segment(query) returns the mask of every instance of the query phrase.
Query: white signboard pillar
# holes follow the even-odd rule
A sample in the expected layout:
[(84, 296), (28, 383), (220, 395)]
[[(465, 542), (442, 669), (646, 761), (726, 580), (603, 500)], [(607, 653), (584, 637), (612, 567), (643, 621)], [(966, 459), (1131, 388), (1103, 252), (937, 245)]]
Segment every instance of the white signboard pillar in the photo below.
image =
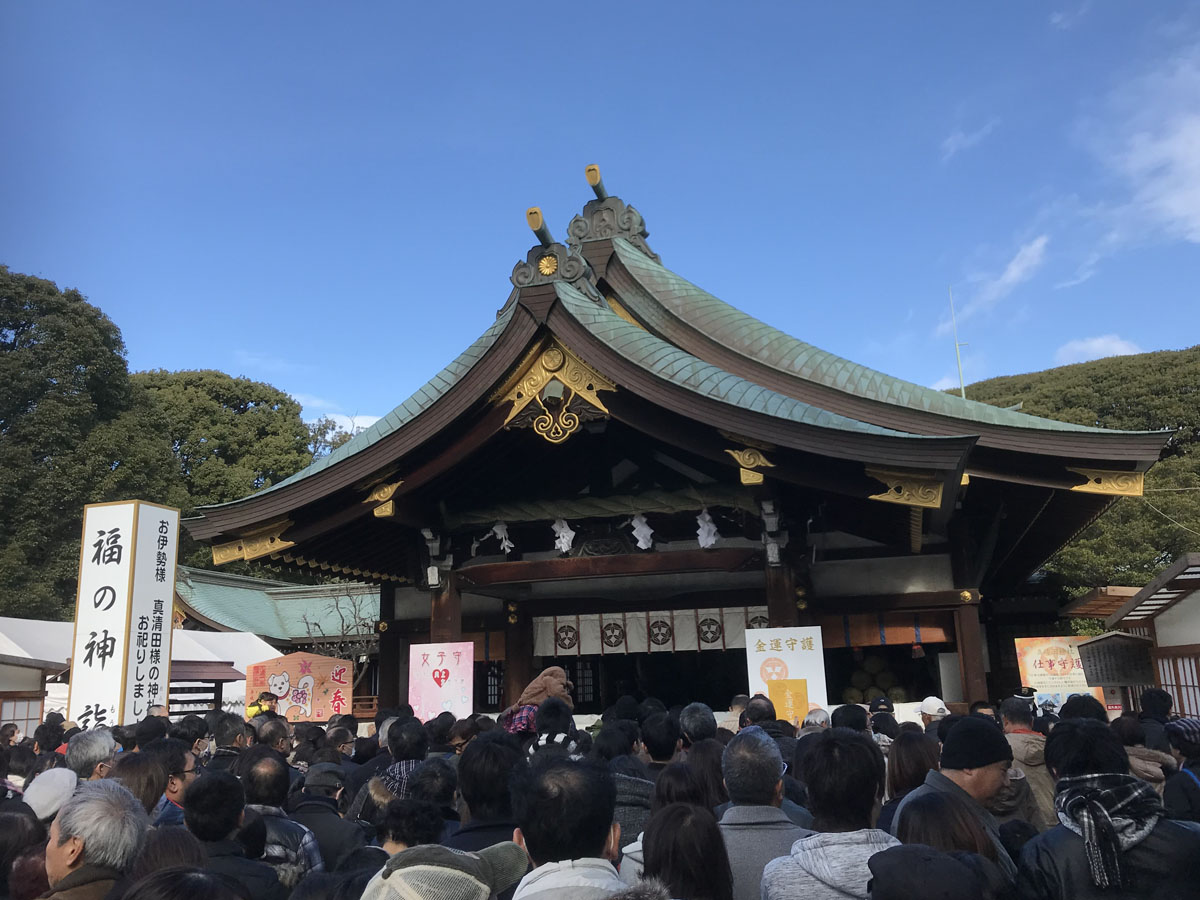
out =
[(68, 713), (67, 717), (85, 728), (132, 723), (145, 717), (150, 707), (168, 703), (173, 600), (178, 541), (179, 510), (141, 501), (87, 505), (84, 511)]

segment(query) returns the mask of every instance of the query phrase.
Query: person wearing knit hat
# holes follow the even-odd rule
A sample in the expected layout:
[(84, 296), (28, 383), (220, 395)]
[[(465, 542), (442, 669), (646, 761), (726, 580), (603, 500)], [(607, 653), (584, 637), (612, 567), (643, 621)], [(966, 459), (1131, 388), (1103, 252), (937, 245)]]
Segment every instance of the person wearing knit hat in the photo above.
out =
[(392, 856), (367, 885), (362, 894), (362, 900), (486, 900), (517, 883), (528, 869), (528, 858), (521, 847), (510, 841), (494, 845), (472, 854), (436, 845), (424, 845), (408, 848)]
[(1170, 743), (1171, 751), (1179, 765), (1179, 770), (1167, 779), (1163, 791), (1164, 804), (1170, 817), (1200, 823), (1200, 718), (1183, 718), (1169, 721), (1165, 724), (1165, 733)]
[(34, 778), (25, 791), (23, 799), (43, 824), (48, 824), (57, 814), (59, 810), (73, 794), (78, 783), (78, 777), (74, 771), (66, 768), (47, 769)]
[(1009, 880), (1015, 879), (1017, 867), (1004, 848), (1000, 836), (998, 823), (984, 805), (1007, 785), (1009, 767), (1013, 758), (1012, 749), (999, 727), (983, 717), (969, 716), (960, 720), (949, 730), (941, 749), (941, 771), (931, 770), (927, 775), (924, 783), (909, 793), (897, 808), (892, 827), (894, 835), (904, 815), (905, 807), (912, 798), (938, 791), (955, 794), (966, 801), (996, 847), (998, 865)]

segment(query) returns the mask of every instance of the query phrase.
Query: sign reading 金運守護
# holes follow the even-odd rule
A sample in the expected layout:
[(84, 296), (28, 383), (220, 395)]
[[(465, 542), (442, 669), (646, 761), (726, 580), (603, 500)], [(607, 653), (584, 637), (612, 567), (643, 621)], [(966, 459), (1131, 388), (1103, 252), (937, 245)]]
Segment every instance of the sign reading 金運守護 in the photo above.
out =
[[(748, 678), (748, 693), (771, 697), (770, 682), (804, 680), (807, 707), (824, 707), (826, 703), (826, 683), (821, 629), (817, 627), (754, 628), (745, 632)], [(809, 710), (805, 708), (799, 715), (802, 720)], [(799, 690), (793, 690), (793, 696), (799, 696)]]
[(145, 717), (151, 706), (168, 704), (172, 617), (179, 520), (179, 510), (141, 501), (86, 505), (84, 514), (68, 712), (68, 718), (85, 728), (131, 723)]

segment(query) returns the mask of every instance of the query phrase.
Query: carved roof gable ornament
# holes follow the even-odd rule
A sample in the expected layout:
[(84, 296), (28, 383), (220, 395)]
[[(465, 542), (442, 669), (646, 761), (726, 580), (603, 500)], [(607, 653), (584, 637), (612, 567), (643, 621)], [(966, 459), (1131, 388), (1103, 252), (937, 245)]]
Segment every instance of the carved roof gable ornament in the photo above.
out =
[(552, 338), (527, 356), (522, 366), (493, 397), (492, 402), (512, 403), (505, 422), (505, 428), (531, 428), (551, 444), (562, 443), (579, 429), (584, 421), (607, 418), (609, 412), (598, 396), (598, 391), (616, 391), (616, 384), (590, 367), (559, 341)]
[(602, 182), (598, 166), (589, 165), (586, 170), (586, 178), (596, 194), (596, 199), (588, 202), (580, 215), (576, 215), (568, 225), (568, 244), (574, 249), (586, 242), (618, 238), (623, 238), (654, 261), (661, 262), (660, 257), (649, 248), (646, 240), (648, 234), (643, 217), (634, 207), (607, 193)]
[(555, 241), (545, 224), (539, 207), (531, 207), (526, 214), (528, 223), (541, 243), (530, 249), (525, 260), (515, 265), (510, 279), (517, 289), (559, 281), (568, 282), (598, 303), (604, 302), (592, 283), (592, 270), (577, 248), (569, 248)]

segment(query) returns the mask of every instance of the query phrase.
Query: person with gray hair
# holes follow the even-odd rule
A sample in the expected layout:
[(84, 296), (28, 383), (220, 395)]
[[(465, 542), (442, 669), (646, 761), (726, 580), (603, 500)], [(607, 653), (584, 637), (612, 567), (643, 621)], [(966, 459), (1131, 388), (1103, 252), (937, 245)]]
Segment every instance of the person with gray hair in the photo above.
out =
[(766, 865), (774, 859), (788, 854), (794, 842), (810, 834), (811, 817), (803, 807), (795, 807), (806, 816), (805, 828), (797, 824), (782, 811), (784, 763), (776, 741), (760, 728), (751, 726), (743, 729), (726, 746), (722, 758), (722, 772), (731, 803), (723, 812), (718, 823), (732, 867), (734, 881), (733, 900), (759, 900), (761, 879)]
[(80, 782), (101, 780), (106, 777), (113, 764), (116, 751), (116, 742), (109, 728), (97, 728), (83, 731), (73, 736), (68, 743), (66, 754), (67, 767), (74, 771)]
[(144, 846), (149, 825), (148, 817), (142, 805), (125, 787), (111, 780), (84, 782), (60, 810), (51, 827), (46, 850), (46, 874), (51, 889), (43, 896), (52, 900), (103, 900), (122, 876), (129, 872)]
[(704, 739), (716, 738), (717, 733), (717, 722), (712, 709), (706, 704), (699, 702), (693, 702), (684, 707), (679, 714), (679, 723), (684, 749)]
[(817, 708), (809, 711), (803, 721), (798, 737), (812, 733), (818, 733), (830, 726), (830, 715), (825, 709)]

